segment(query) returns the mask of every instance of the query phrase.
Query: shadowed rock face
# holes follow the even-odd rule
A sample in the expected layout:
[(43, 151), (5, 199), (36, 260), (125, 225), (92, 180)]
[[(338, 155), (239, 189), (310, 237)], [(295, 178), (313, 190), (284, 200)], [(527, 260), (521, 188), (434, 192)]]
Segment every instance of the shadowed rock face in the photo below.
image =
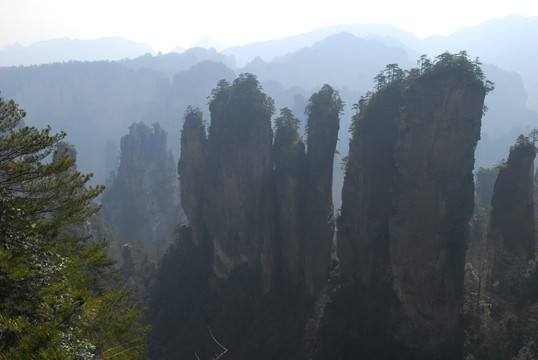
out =
[[(154, 346), (152, 351), (173, 354), (178, 358), (186, 358), (197, 352), (200, 358), (215, 357), (211, 350), (216, 345), (207, 335), (207, 325), (230, 350), (226, 355), (236, 359), (251, 359), (302, 358), (305, 325), (312, 314), (313, 304), (327, 282), (331, 257), (331, 247), (334, 235), (331, 192), (332, 172), (341, 103), (338, 93), (326, 85), (310, 99), (308, 131), (308, 153), (298, 132), (299, 122), (287, 108), (275, 120), (274, 144), (271, 123), (274, 103), (262, 91), (254, 76), (244, 73), (231, 84), (220, 82), (210, 97), (211, 123), (206, 136), (201, 113), (193, 109), (187, 111), (181, 139), (182, 148), (179, 169), (182, 203), (190, 225), (180, 230), (176, 249), (172, 248), (160, 269), (159, 280), (167, 284), (156, 297), (181, 319), (167, 327), (157, 322), (154, 330), (156, 344), (162, 344), (164, 338), (180, 338), (177, 344), (173, 342)], [(169, 299), (169, 289), (175, 289), (178, 301)]]
[(179, 196), (179, 189), (173, 156), (167, 146), (167, 134), (158, 124), (154, 124), (152, 129), (142, 123), (132, 124), (129, 130), (129, 134), (122, 138), (119, 168), (112, 184), (103, 196), (103, 209), (106, 218), (114, 230), (115, 238), (123, 242), (135, 241), (141, 244), (154, 255), (158, 254), (164, 250), (173, 237), (174, 228), (183, 218)]
[(339, 125), (339, 116), (342, 105), (337, 93), (327, 85), (312, 97), (309, 112), (308, 153), (297, 132), (297, 121), (287, 109), (283, 110), (277, 128), (274, 146), (270, 119), (273, 112), (272, 100), (262, 92), (256, 79), (247, 73), (230, 85), (222, 82), (214, 92), (210, 103), (211, 123), (206, 140), (200, 112), (190, 112), (186, 117), (182, 135), (182, 153), (179, 165), (183, 203), (196, 244), (206, 243), (211, 253), (213, 271), (217, 278), (227, 279), (235, 268), (246, 263), (251, 270), (261, 271), (262, 291), (268, 291), (275, 278), (279, 277), (304, 289), (312, 295), (319, 293), (327, 280), (334, 229), (334, 223), (331, 192), (333, 160)]
[(489, 244), (495, 254), (492, 270), (492, 278), (499, 283), (494, 289), (495, 299), (504, 303), (504, 307), (517, 313), (517, 304), (525, 294), (527, 281), (524, 277), (529, 261), (534, 259), (535, 241), (534, 202), (534, 187), (533, 174), (534, 170), (535, 146), (524, 138), (520, 138), (515, 146), (511, 148), (508, 160), (504, 167), (500, 168), (494, 187), (491, 205), (490, 226), (488, 237)]
[(393, 210), (389, 218), (390, 246), (393, 280), (393, 288), (401, 302), (402, 323), (396, 334), (411, 346), (421, 347), (427, 352), (435, 353), (450, 350), (456, 355), (461, 335), (461, 312), (466, 241), (468, 237), (468, 223), (474, 207), (474, 188), (472, 171), (474, 166), (474, 150), (479, 139), (481, 119), (485, 91), (468, 79), (448, 75), (440, 77), (424, 77), (403, 92), (405, 107), (399, 125), (394, 156), (398, 171), (392, 192)]
[[(379, 310), (380, 325), (373, 332), (390, 332), (397, 345), (409, 349), (409, 358), (453, 359), (462, 355), (461, 313), (466, 240), (468, 236), (468, 223), (474, 207), (474, 186), (473, 182), (474, 150), (480, 135), (480, 127), (484, 98), (486, 91), (481, 80), (470, 74), (445, 69), (438, 66), (411, 80), (390, 83), (372, 96), (355, 119), (356, 130), (352, 139), (342, 195), (343, 200), (338, 235), (338, 255), (341, 261), (342, 277), (347, 285), (356, 282), (368, 289), (390, 289), (400, 304)], [(386, 303), (386, 299), (378, 299), (380, 304)], [(373, 296), (380, 291), (371, 290)]]
[(271, 176), (272, 169), (271, 152), (272, 140), (271, 117), (273, 110), (272, 100), (262, 93), (254, 77), (244, 77), (234, 85), (221, 90), (214, 98), (210, 105), (211, 116), (207, 152), (207, 164), (204, 179), (203, 217), (208, 235), (213, 248), (213, 270), (218, 278), (227, 278), (234, 268), (244, 262), (254, 269), (258, 269), (260, 265), (264, 272), (264, 282), (267, 286), (273, 267), (270, 263), (274, 260), (274, 242), (273, 215), (271, 211)]
[(305, 284), (304, 261), (305, 220), (306, 216), (305, 208), (306, 184), (306, 159), (305, 146), (298, 133), (298, 121), (288, 109), (283, 109), (280, 116), (276, 121), (277, 125), (273, 147), (274, 178), (275, 186), (276, 227), (280, 245), (281, 260), (279, 265), (282, 276), (295, 285)]
[(391, 280), (389, 246), (389, 215), (392, 209), (391, 190), (396, 172), (394, 153), (397, 126), (400, 114), (400, 108), (403, 104), (400, 87), (393, 85), (372, 97), (369, 106), (354, 118), (356, 125), (350, 145), (350, 150), (342, 193), (341, 215), (338, 219), (338, 255), (341, 265), (341, 273), (345, 283), (357, 280), (366, 285), (378, 285)]
[(181, 137), (181, 144), (182, 154), (186, 155), (181, 157), (178, 164), (178, 173), (181, 186), (182, 195), (181, 199), (182, 207), (187, 217), (190, 221), (190, 225), (194, 233), (199, 234), (194, 239), (197, 245), (203, 245), (197, 242), (206, 238), (205, 233), (205, 224), (203, 221), (203, 206), (204, 190), (203, 181), (206, 169), (205, 169), (207, 153), (207, 139), (201, 111), (193, 110), (186, 114), (184, 121)]
[(329, 270), (330, 256), (333, 242), (335, 221), (334, 216), (332, 197), (332, 170), (339, 128), (339, 116), (343, 108), (343, 104), (338, 95), (330, 86), (324, 85), (320, 91), (312, 95), (306, 110), (308, 115), (307, 124), (307, 164), (306, 207), (306, 235), (304, 252), (305, 262), (306, 283), (308, 291), (312, 294), (318, 294), (326, 283)]

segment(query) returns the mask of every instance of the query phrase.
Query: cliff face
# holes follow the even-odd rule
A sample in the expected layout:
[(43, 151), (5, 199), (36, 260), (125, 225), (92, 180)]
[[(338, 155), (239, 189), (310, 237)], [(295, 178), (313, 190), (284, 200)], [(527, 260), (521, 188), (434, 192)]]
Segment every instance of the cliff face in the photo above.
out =
[(181, 149), (183, 154), (180, 158), (178, 165), (178, 173), (182, 191), (181, 204), (186, 216), (190, 221), (190, 226), (197, 235), (194, 239), (199, 247), (208, 244), (199, 244), (198, 239), (206, 239), (205, 232), (205, 224), (203, 215), (204, 183), (205, 170), (207, 155), (207, 140), (201, 112), (196, 110), (192, 110), (185, 116), (181, 138)]
[(298, 285), (305, 283), (304, 265), (305, 261), (304, 250), (306, 214), (305, 210), (306, 182), (306, 159), (305, 146), (298, 133), (298, 121), (288, 109), (283, 109), (280, 116), (276, 121), (277, 126), (273, 148), (275, 202), (276, 210), (276, 224), (277, 236), (280, 240), (280, 252), (282, 256), (279, 267), (283, 277), (292, 283)]
[(534, 260), (535, 240), (534, 205), (534, 183), (533, 178), (534, 168), (535, 148), (533, 144), (524, 138), (520, 138), (515, 146), (511, 148), (507, 163), (500, 169), (494, 188), (491, 205), (490, 226), (488, 237), (489, 245), (495, 254), (492, 269), (492, 277), (498, 284), (494, 290), (497, 299), (508, 302), (512, 311), (516, 311), (515, 305), (525, 292), (526, 282), (524, 278), (529, 260)]
[(336, 92), (327, 85), (312, 97), (309, 112), (308, 153), (297, 132), (298, 120), (285, 108), (277, 122), (277, 132), (274, 145), (270, 119), (273, 112), (273, 102), (261, 90), (257, 81), (252, 75), (246, 74), (238, 78), (233, 84), (221, 83), (214, 92), (210, 103), (211, 123), (206, 140), (200, 113), (195, 111), (187, 114), (182, 135), (182, 153), (179, 166), (183, 204), (196, 244), (206, 243), (211, 254), (213, 271), (217, 278), (228, 279), (233, 270), (244, 264), (254, 271), (260, 271), (263, 291), (268, 291), (274, 278), (280, 277), (307, 290), (311, 294), (318, 294), (327, 278), (334, 227), (331, 191), (333, 158), (337, 139), (341, 102)]
[[(190, 173), (192, 182), (203, 182), (203, 196), (196, 200), (202, 204), (201, 217), (189, 217), (189, 223), (205, 223), (204, 234), (198, 228), (194, 234), (196, 238), (206, 238), (211, 246), (213, 254), (212, 264), (215, 275), (225, 280), (238, 265), (246, 264), (252, 269), (264, 271), (263, 282), (267, 285), (274, 267), (270, 264), (274, 261), (274, 240), (273, 215), (271, 211), (271, 177), (272, 167), (271, 152), (272, 140), (271, 117), (273, 110), (272, 100), (260, 91), (257, 81), (252, 77), (245, 76), (233, 86), (223, 86), (210, 102), (211, 122), (207, 144), (206, 162), (202, 165), (204, 172), (202, 178)], [(180, 165), (201, 154), (183, 148)], [(185, 137), (191, 136), (186, 128), (184, 132)], [(182, 193), (189, 191), (182, 185)], [(193, 213), (188, 205), (186, 211)]]
[[(390, 305), (391, 309), (377, 310), (381, 322), (373, 333), (389, 333), (398, 346), (410, 354), (409, 358), (451, 359), (461, 357), (462, 352), (461, 313), (466, 239), (468, 235), (468, 223), (474, 207), (474, 186), (473, 182), (474, 150), (480, 135), (480, 122), (486, 90), (481, 77), (474, 73), (470, 64), (459, 67), (442, 61), (422, 73), (405, 78), (392, 71), (392, 81), (385, 85), (364, 104), (355, 120), (356, 131), (352, 140), (342, 195), (343, 200), (338, 235), (338, 255), (341, 261), (342, 277), (346, 284), (357, 284), (375, 297), (390, 291), (397, 300), (397, 305)], [(379, 304), (387, 304), (387, 299), (378, 298)]]
[(113, 182), (104, 194), (102, 202), (105, 217), (114, 230), (115, 238), (122, 242), (135, 242), (139, 243), (154, 255), (161, 253), (172, 239), (175, 227), (182, 219), (182, 214), (179, 197), (179, 190), (173, 157), (167, 146), (166, 133), (158, 124), (154, 124), (152, 129), (142, 123), (132, 124), (129, 130), (129, 134), (122, 138), (119, 168)]
[(405, 108), (400, 121), (394, 157), (398, 171), (392, 193), (393, 211), (389, 219), (390, 235), (390, 255), (392, 263), (393, 288), (401, 302), (402, 323), (397, 335), (410, 345), (419, 347), (440, 357), (443, 352), (452, 351), (455, 356), (461, 340), (461, 309), (463, 297), (463, 282), (466, 241), (468, 237), (468, 223), (474, 207), (474, 188), (472, 171), (474, 166), (474, 150), (479, 139), (481, 119), (485, 93), (484, 89), (468, 78), (448, 75), (438, 77), (430, 76), (422, 78), (403, 92)]
[(339, 127), (339, 116), (343, 108), (343, 104), (338, 95), (330, 86), (324, 85), (320, 91), (312, 95), (306, 110), (308, 116), (307, 123), (307, 165), (306, 208), (306, 235), (304, 252), (305, 256), (305, 263), (306, 283), (309, 293), (318, 294), (326, 283), (329, 270), (330, 257), (333, 241), (335, 223), (332, 198), (332, 172)]
[[(207, 325), (231, 351), (226, 355), (236, 359), (253, 359), (297, 358), (303, 350), (304, 327), (315, 300), (328, 280), (334, 224), (331, 194), (333, 161), (342, 104), (337, 92), (326, 85), (310, 99), (307, 141), (308, 151), (298, 133), (299, 121), (288, 109), (283, 109), (275, 122), (274, 144), (271, 123), (274, 102), (263, 93), (254, 75), (243, 74), (232, 83), (220, 82), (210, 97), (211, 124), (206, 135), (200, 111), (191, 109), (186, 113), (181, 142), (182, 148), (179, 169), (182, 203), (189, 225), (183, 229), (159, 271), (158, 283), (168, 285), (155, 296), (155, 309), (167, 308), (187, 319), (173, 324), (155, 324), (151, 352), (172, 354), (178, 358), (191, 357), (194, 352), (207, 358), (215, 355), (209, 352), (215, 344), (207, 340)], [(172, 287), (177, 295), (171, 301), (168, 291)], [(158, 311), (154, 318), (163, 317)]]
[(341, 265), (341, 273), (345, 283), (357, 280), (366, 285), (372, 285), (388, 281), (391, 277), (389, 247), (389, 215), (392, 210), (391, 190), (396, 172), (396, 164), (393, 156), (396, 139), (396, 130), (403, 101), (399, 87), (394, 85), (385, 89), (383, 93), (376, 94), (371, 98), (369, 106), (354, 117), (355, 128), (350, 146), (349, 160), (346, 166), (345, 180), (343, 185), (341, 215), (338, 220), (338, 255)]

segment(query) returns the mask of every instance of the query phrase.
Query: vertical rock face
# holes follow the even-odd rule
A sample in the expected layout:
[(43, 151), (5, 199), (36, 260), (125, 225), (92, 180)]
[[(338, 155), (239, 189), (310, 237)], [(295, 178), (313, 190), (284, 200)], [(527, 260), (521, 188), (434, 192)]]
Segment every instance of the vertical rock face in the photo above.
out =
[(181, 221), (182, 215), (179, 197), (179, 190), (173, 157), (167, 146), (166, 133), (158, 124), (154, 124), (152, 129), (142, 123), (132, 124), (128, 134), (121, 139), (121, 147), (120, 162), (116, 177), (103, 196), (102, 200), (105, 217), (114, 230), (115, 238), (123, 242), (132, 241), (138, 242), (155, 255), (163, 251), (172, 238), (175, 226)]
[(181, 200), (182, 207), (187, 217), (190, 221), (190, 225), (196, 235), (194, 238), (196, 245), (203, 245), (197, 242), (201, 239), (206, 239), (203, 212), (204, 187), (203, 184), (206, 168), (205, 170), (207, 151), (207, 139), (201, 111), (190, 109), (185, 116), (183, 128), (181, 136), (181, 147), (182, 153), (178, 165), (178, 172), (182, 195)]
[[(200, 341), (207, 337), (205, 333), (191, 334), (192, 330), (209, 326), (230, 349), (229, 356), (235, 359), (250, 359), (301, 358), (305, 326), (316, 297), (320, 293), (328, 279), (334, 223), (331, 195), (332, 168), (342, 103), (336, 91), (327, 85), (312, 96), (309, 107), (308, 154), (298, 133), (299, 121), (288, 109), (283, 109), (275, 122), (275, 139), (270, 125), (274, 102), (263, 93), (254, 75), (243, 74), (231, 84), (221, 81), (210, 97), (211, 124), (206, 138), (200, 112), (192, 109), (187, 112), (182, 134), (182, 147), (179, 169), (183, 206), (190, 225), (178, 240), (182, 255), (169, 253), (177, 262), (171, 261), (160, 269), (163, 282), (173, 280), (178, 299), (170, 300), (166, 291), (155, 296), (172, 309), (177, 305), (186, 319), (184, 323), (171, 325), (173, 333), (163, 326), (155, 326), (156, 332), (160, 334), (155, 343), (163, 343), (163, 338), (185, 334), (179, 345), (164, 345), (165, 351), (179, 358), (190, 357), (194, 352), (209, 351), (216, 344)], [(181, 275), (165, 268), (186, 268)], [(201, 357), (209, 358), (215, 354), (209, 353)]]
[(338, 254), (341, 264), (341, 272), (346, 284), (358, 279), (362, 284), (371, 285), (391, 279), (389, 247), (389, 215), (392, 210), (391, 190), (396, 172), (396, 167), (393, 155), (396, 138), (396, 130), (403, 101), (399, 87), (394, 84), (384, 90), (382, 94), (372, 95), (369, 106), (354, 117), (355, 128), (350, 146), (349, 159), (346, 169), (344, 185), (342, 191), (342, 200), (341, 215), (338, 220)]
[(266, 284), (274, 267), (274, 221), (272, 210), (272, 140), (271, 117), (274, 110), (272, 100), (262, 92), (256, 79), (251, 75), (243, 75), (231, 85), (222, 81), (215, 90), (210, 101), (211, 123), (207, 140), (199, 111), (187, 113), (182, 135), (182, 149), (179, 167), (182, 193), (185, 197), (183, 203), (196, 243), (205, 242), (210, 247), (214, 275), (225, 280), (237, 266), (245, 263), (252, 269), (265, 271), (263, 280)]
[(422, 347), (432, 353), (451, 350), (456, 356), (460, 335), (465, 249), (468, 232), (468, 223), (474, 207), (474, 187), (472, 171), (474, 166), (474, 150), (480, 135), (480, 127), (485, 90), (472, 79), (447, 74), (439, 77), (432, 75), (420, 78), (403, 92), (405, 109), (401, 117), (394, 156), (398, 171), (392, 193), (393, 212), (389, 218), (390, 244), (390, 254), (392, 265), (393, 287), (401, 302), (403, 321), (397, 335), (412, 346)]
[[(392, 68), (389, 77), (392, 81), (386, 84), (365, 103), (359, 103), (361, 112), (354, 120), (355, 126), (342, 194), (343, 199), (338, 236), (338, 255), (341, 261), (342, 277), (347, 284), (358, 283), (363, 289), (384, 288), (395, 295), (398, 304), (389, 309), (377, 310), (382, 321), (372, 332), (389, 332), (398, 345), (408, 350), (401, 356), (412, 358), (450, 359), (462, 357), (461, 316), (465, 251), (469, 220), (474, 207), (474, 186), (473, 182), (474, 150), (480, 135), (480, 124), (486, 87), (479, 69), (462, 57), (449, 55), (421, 74), (413, 73), (406, 78)], [(367, 290), (374, 296), (385, 291)], [(376, 299), (380, 303), (386, 303), (386, 299)]]
[(305, 262), (306, 284), (309, 292), (317, 295), (326, 282), (329, 269), (331, 251), (333, 240), (335, 223), (332, 198), (332, 171), (339, 127), (339, 116), (343, 108), (343, 104), (338, 95), (329, 85), (324, 85), (320, 91), (312, 95), (306, 110), (308, 116), (307, 123), (307, 162), (306, 217)]
[(276, 130), (273, 151), (276, 211), (276, 224), (277, 236), (280, 240), (280, 247), (279, 251), (281, 255), (280, 270), (284, 278), (296, 285), (305, 283), (304, 265), (305, 215), (306, 156), (304, 144), (298, 133), (298, 119), (294, 117), (289, 109), (282, 109), (280, 117), (276, 119)]
[(272, 138), (271, 117), (274, 110), (272, 101), (259, 88), (257, 81), (251, 74), (239, 78), (233, 85), (222, 89), (215, 95), (210, 104), (211, 120), (209, 131), (203, 209), (204, 218), (214, 253), (213, 269), (218, 277), (226, 278), (236, 266), (245, 262), (252, 268), (257, 268), (262, 263), (262, 269), (268, 271), (272, 267), (267, 263), (272, 261), (273, 233), (270, 190), (272, 166), (271, 155)]
[(246, 74), (236, 79), (232, 85), (223, 82), (215, 89), (210, 103), (211, 123), (206, 140), (200, 112), (192, 111), (186, 115), (182, 136), (182, 153), (179, 165), (183, 203), (196, 243), (206, 242), (212, 253), (213, 271), (218, 278), (227, 279), (235, 268), (246, 263), (250, 269), (261, 271), (262, 288), (267, 292), (274, 277), (281, 276), (292, 284), (298, 285), (313, 295), (319, 293), (327, 279), (334, 228), (334, 223), (331, 192), (333, 160), (342, 105), (337, 93), (327, 85), (312, 96), (309, 110), (308, 153), (298, 133), (298, 121), (288, 109), (283, 109), (276, 126), (277, 130), (274, 145), (270, 119), (273, 112), (273, 102), (261, 90), (257, 81), (252, 75)]
[(523, 277), (526, 272), (529, 260), (534, 259), (535, 242), (534, 203), (534, 187), (533, 176), (534, 170), (535, 146), (525, 138), (520, 137), (517, 144), (511, 148), (507, 163), (500, 169), (494, 188), (491, 205), (490, 228), (488, 235), (488, 241), (495, 254), (491, 277), (498, 283), (494, 290), (498, 300), (507, 302), (512, 311), (516, 310), (515, 306), (519, 298), (524, 294), (526, 281)]

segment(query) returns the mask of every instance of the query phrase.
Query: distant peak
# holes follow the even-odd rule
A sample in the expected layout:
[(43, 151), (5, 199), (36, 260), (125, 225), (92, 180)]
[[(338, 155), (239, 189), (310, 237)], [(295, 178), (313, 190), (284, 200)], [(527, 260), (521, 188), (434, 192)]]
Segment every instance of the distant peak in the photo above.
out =
[(198, 47), (202, 48), (209, 49), (213, 48), (220, 52), (221, 51), (229, 47), (227, 44), (223, 43), (219, 40), (214, 38), (207, 34), (201, 37), (200, 40), (193, 45), (193, 47)]

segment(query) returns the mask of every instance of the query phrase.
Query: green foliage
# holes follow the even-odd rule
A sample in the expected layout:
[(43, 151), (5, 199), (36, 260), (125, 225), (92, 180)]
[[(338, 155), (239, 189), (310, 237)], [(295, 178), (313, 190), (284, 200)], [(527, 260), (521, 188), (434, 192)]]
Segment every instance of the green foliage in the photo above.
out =
[(305, 115), (310, 116), (313, 112), (321, 110), (325, 112), (334, 112), (339, 115), (342, 113), (344, 104), (340, 97), (339, 92), (335, 90), (328, 84), (324, 84), (321, 89), (310, 97), (309, 102), (305, 109)]
[(277, 132), (282, 130), (286, 130), (293, 133), (297, 133), (300, 124), (300, 120), (294, 116), (289, 108), (284, 108), (280, 110), (280, 116), (275, 119), (275, 127)]
[(454, 54), (447, 52), (441, 54), (436, 57), (436, 60), (433, 65), (425, 71), (425, 73), (442, 70), (443, 71), (459, 72), (465, 74), (469, 74), (477, 80), (481, 82), (487, 94), (494, 89), (494, 83), (486, 79), (481, 67), (482, 64), (477, 57), (473, 62), (469, 59), (466, 51), (461, 51), (458, 53)]
[[(132, 308), (135, 312), (125, 313), (115, 318), (107, 314), (106, 299), (116, 292), (106, 290), (113, 264), (107, 257), (104, 242), (95, 242), (81, 232), (81, 224), (100, 208), (91, 201), (104, 190), (102, 186), (87, 187), (91, 175), (83, 175), (76, 170), (73, 148), (62, 142), (66, 133), (50, 134), (50, 127), (42, 130), (21, 125), (24, 114), (13, 101), (0, 100), (0, 358), (21, 359), (90, 359), (112, 347), (117, 347), (127, 351), (129, 346), (118, 343), (136, 336), (143, 338), (146, 330), (135, 324), (134, 320), (139, 316), (140, 306), (135, 304)], [(115, 299), (114, 306), (121, 309), (127, 302), (127, 298)], [(127, 356), (116, 356), (115, 359), (138, 357), (132, 352)], [(100, 318), (104, 319), (97, 328), (96, 321)], [(117, 327), (124, 322), (127, 326)]]
[[(220, 80), (215, 89), (213, 89), (209, 98), (210, 113), (219, 113), (224, 108), (230, 105), (234, 105), (229, 110), (238, 117), (246, 109), (250, 110), (254, 106), (251, 113), (255, 113), (255, 109), (260, 109), (262, 114), (271, 116), (274, 112), (274, 101), (263, 92), (261, 86), (255, 76), (249, 73), (243, 73), (236, 78), (231, 85), (225, 80)], [(252, 106), (243, 106), (247, 104)]]
[[(423, 54), (417, 61), (418, 68), (414, 68), (407, 70), (403, 70), (396, 64), (389, 64), (374, 77), (374, 92), (369, 91), (364, 95), (360, 97), (358, 102), (351, 107), (356, 111), (350, 126), (350, 132), (353, 134), (356, 128), (360, 113), (366, 110), (367, 106), (374, 101), (380, 100), (378, 98), (394, 97), (394, 91), (400, 91), (412, 82), (424, 78), (432, 76), (437, 76), (449, 72), (455, 76), (467, 76), (471, 79), (476, 80), (478, 85), (482, 87), (486, 94), (494, 89), (494, 83), (486, 79), (481, 67), (481, 63), (478, 58), (471, 61), (468, 56), (465, 50), (454, 54), (446, 52), (436, 57), (433, 61)], [(483, 114), (488, 110), (484, 105)]]
[(375, 85), (376, 90), (380, 90), (385, 86), (391, 83), (400, 82), (404, 80), (406, 76), (406, 72), (401, 69), (397, 64), (388, 64), (385, 69), (380, 72), (374, 79), (376, 82), (376, 87)]
[(248, 73), (244, 73), (234, 80), (231, 86), (226, 80), (221, 80), (211, 94), (209, 98), (209, 107), (211, 115), (211, 125), (209, 128), (209, 136), (214, 137), (231, 142), (239, 142), (248, 141), (251, 128), (258, 126), (265, 126), (270, 123), (270, 119), (274, 112), (274, 101), (262, 91), (262, 88), (254, 75)]
[[(197, 107), (193, 107), (189, 105), (186, 109), (184, 113), (184, 122), (193, 122), (198, 123), (200, 119), (204, 125), (204, 129), (205, 127), (205, 123), (204, 123), (202, 111), (198, 108)], [(223, 81), (225, 80), (221, 80), (221, 82)]]
[(512, 150), (516, 148), (522, 148), (527, 147), (536, 149), (535, 146), (535, 138), (537, 137), (537, 133), (535, 129), (529, 133), (529, 137), (522, 134), (520, 134), (516, 140), (516, 142), (515, 146), (511, 147), (511, 151)]
[(343, 113), (344, 103), (341, 99), (338, 91), (334, 89), (328, 84), (324, 84), (321, 89), (310, 97), (309, 102), (305, 109), (305, 114), (308, 117), (305, 129), (307, 139), (311, 139), (316, 136), (324, 137), (326, 135), (327, 127), (329, 124), (336, 124), (337, 129), (339, 125), (339, 116)]

